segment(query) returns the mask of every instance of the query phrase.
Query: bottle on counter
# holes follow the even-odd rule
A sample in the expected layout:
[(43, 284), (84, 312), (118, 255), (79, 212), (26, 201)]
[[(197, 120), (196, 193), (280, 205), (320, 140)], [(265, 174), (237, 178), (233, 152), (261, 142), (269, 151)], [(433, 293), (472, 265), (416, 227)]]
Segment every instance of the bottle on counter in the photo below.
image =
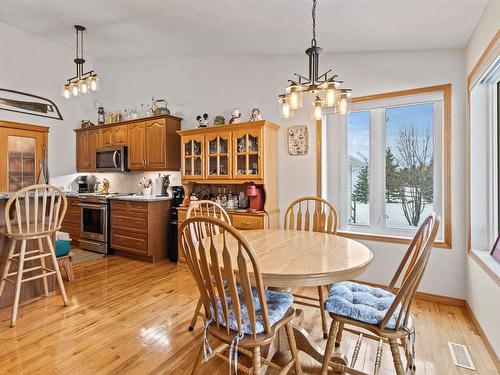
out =
[(226, 189), (224, 186), (223, 191), (223, 193), (221, 197), (221, 205), (222, 207), (226, 207), (227, 205), (227, 198), (226, 193)]

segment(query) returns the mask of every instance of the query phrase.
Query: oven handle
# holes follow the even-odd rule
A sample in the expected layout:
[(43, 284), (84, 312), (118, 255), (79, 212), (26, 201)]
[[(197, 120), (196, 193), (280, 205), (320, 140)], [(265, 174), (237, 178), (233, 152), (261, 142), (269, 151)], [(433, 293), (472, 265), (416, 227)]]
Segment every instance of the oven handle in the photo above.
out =
[(107, 210), (107, 205), (99, 205), (91, 204), (79, 203), (79, 206), (85, 208), (97, 209), (102, 210)]
[[(114, 166), (115, 168), (119, 168), (119, 152), (117, 149), (115, 152), (114, 150), (113, 156), (113, 160)], [(118, 155), (118, 159), (117, 161), (117, 157)]]

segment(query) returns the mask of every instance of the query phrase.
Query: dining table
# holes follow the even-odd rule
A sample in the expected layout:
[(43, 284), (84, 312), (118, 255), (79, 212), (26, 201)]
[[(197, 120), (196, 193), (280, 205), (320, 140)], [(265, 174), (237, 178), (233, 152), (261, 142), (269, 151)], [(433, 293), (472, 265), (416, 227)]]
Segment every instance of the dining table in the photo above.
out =
[[(257, 230), (247, 230), (242, 233), (252, 247), (258, 259), (263, 280), (265, 287), (277, 290), (288, 290), (306, 287), (328, 286), (341, 281), (353, 280), (364, 272), (373, 259), (373, 252), (362, 243), (342, 236), (319, 232), (281, 229), (261, 229)], [(297, 308), (293, 323), (294, 333), (298, 350), (306, 353), (322, 364), (324, 350), (318, 346), (303, 326), (303, 311)], [(269, 360), (278, 352), (287, 352), (286, 332), (278, 332), (278, 338), (270, 347), (266, 356)], [(330, 362), (333, 368), (339, 372), (347, 370), (347, 360), (341, 353), (335, 352)], [(227, 238), (227, 246), (232, 251), (237, 252), (237, 246), (234, 238)]]

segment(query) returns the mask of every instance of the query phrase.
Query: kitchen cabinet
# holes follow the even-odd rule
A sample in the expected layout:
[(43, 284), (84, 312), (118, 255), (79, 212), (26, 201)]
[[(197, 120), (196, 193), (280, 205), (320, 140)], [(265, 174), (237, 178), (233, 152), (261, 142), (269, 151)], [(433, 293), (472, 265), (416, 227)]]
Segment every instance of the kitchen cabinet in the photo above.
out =
[(68, 204), (66, 213), (64, 219), (62, 223), (61, 231), (69, 233), (69, 235), (72, 240), (72, 246), (79, 246), (80, 231), (81, 225), (81, 215), (80, 210), (79, 201), (78, 197), (67, 197)]
[(207, 179), (226, 179), (230, 178), (231, 172), (231, 155), (230, 151), (231, 145), (231, 132), (227, 131), (223, 131), (219, 132), (213, 132), (205, 134), (206, 166)]
[(146, 146), (145, 141), (146, 137), (145, 133), (146, 131), (144, 122), (137, 122), (139, 123), (130, 124), (128, 127), (129, 138), (128, 151), (128, 165), (129, 169), (134, 170), (142, 170), (146, 168), (145, 155), (145, 148)]
[(110, 209), (110, 237), (111, 247), (117, 254), (129, 256), (153, 262), (166, 258), (168, 254), (167, 242), (170, 217), (171, 200), (164, 200), (147, 202), (141, 201), (117, 200), (111, 200)]
[(151, 121), (146, 121), (145, 126), (145, 153), (146, 167), (149, 169), (153, 168), (156, 169), (167, 169), (166, 156), (166, 122), (163, 120), (153, 120)]
[(183, 136), (181, 148), (182, 150), (182, 172), (183, 180), (202, 180), (204, 177), (204, 134), (196, 134), (191, 136)]
[(76, 138), (76, 156), (77, 164), (76, 168), (78, 172), (85, 172), (94, 171), (96, 166), (96, 150), (99, 146), (99, 130), (88, 130), (90, 131), (81, 132), (77, 133)]
[(262, 179), (262, 149), (261, 145), (262, 141), (262, 133), (260, 128), (249, 128), (247, 129), (241, 129), (233, 132), (233, 166), (233, 178), (246, 180), (251, 179)]
[(124, 125), (125, 126), (117, 126), (106, 128), (101, 130), (100, 135), (100, 147), (122, 146), (126, 146), (128, 143), (128, 126)]

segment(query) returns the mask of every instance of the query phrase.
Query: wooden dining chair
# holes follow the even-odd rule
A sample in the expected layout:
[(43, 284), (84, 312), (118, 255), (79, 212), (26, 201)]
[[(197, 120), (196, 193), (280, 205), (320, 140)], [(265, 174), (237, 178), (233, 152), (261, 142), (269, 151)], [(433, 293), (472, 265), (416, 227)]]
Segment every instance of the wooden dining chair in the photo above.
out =
[[(387, 289), (377, 288), (353, 282), (341, 282), (333, 285), (324, 306), (332, 319), (322, 367), (322, 374), (327, 374), (330, 359), (335, 346), (340, 346), (343, 330), (356, 334), (358, 338), (349, 367), (354, 367), (359, 353), (363, 337), (378, 341), (374, 371), (374, 374), (378, 374), (381, 364), (383, 343), (389, 343), (397, 375), (415, 372), (414, 346), (415, 332), (415, 324), (411, 311), (412, 302), (427, 265), (440, 223), (440, 219), (433, 214), (425, 219), (417, 231)], [(400, 354), (400, 347), (404, 348), (408, 373), (404, 369)], [(345, 327), (345, 325), (362, 328), (363, 332), (355, 328)], [(343, 372), (345, 369), (334, 369)]]
[[(336, 210), (332, 203), (322, 198), (316, 197), (302, 197), (292, 202), (286, 210), (284, 220), (284, 229), (312, 231), (324, 233), (336, 234), (337, 230), (338, 215)], [(311, 307), (318, 308), (320, 312), (322, 324), (323, 338), (327, 340), (328, 334), (327, 315), (324, 309), (325, 291), (329, 286), (319, 286), (317, 289), (318, 293), (318, 297), (313, 297), (297, 294), (293, 294), (295, 298), (294, 303)]]
[[(48, 277), (55, 274), (63, 298), (64, 306), (68, 305), (67, 297), (59, 268), (52, 241), (55, 234), (60, 228), (67, 209), (67, 199), (63, 192), (55, 187), (48, 185), (33, 185), (17, 191), (6, 203), (4, 215), (6, 226), (5, 230), (2, 234), (11, 240), (11, 244), (6, 263), (0, 283), (0, 297), (2, 294), (6, 281), (15, 284), (15, 291), (11, 321), (11, 327), (15, 327), (22, 284), (34, 280), (43, 278), (44, 295), (48, 297)], [(50, 257), (52, 262), (52, 268), (46, 267), (45, 257)], [(28, 244), (33, 242), (35, 249), (27, 248)], [(13, 263), (17, 264), (17, 269), (11, 269)], [(14, 214), (11, 222), (11, 206)], [(19, 252), (16, 253), (16, 249), (19, 243)], [(40, 265), (35, 265), (38, 261)]]
[[(259, 262), (252, 247), (240, 233), (229, 224), (219, 219), (203, 216), (188, 218), (180, 227), (181, 245), (189, 268), (196, 282), (205, 312), (205, 327), (203, 340), (193, 367), (192, 374), (197, 374), (202, 360), (206, 362), (216, 356), (229, 362), (230, 369), (235, 368), (251, 374), (261, 374), (262, 365), (266, 365), (279, 371), (283, 375), (293, 368), (296, 374), (302, 374), (292, 327), (293, 310), (293, 298), (291, 294), (266, 290), (263, 283)], [(291, 360), (281, 367), (261, 356), (261, 348), (270, 344), (276, 339), (277, 331), (284, 326), (292, 356)], [(238, 352), (252, 358), (252, 367), (246, 367), (238, 362)], [(223, 343), (212, 350), (208, 341), (207, 334)], [(204, 227), (207, 231), (207, 237), (203, 239), (201, 233)], [(222, 354), (229, 347), (228, 355)]]
[[(193, 201), (189, 207), (186, 216), (186, 218), (201, 216), (205, 216), (217, 218), (231, 225), (231, 221), (229, 216), (223, 207), (217, 203), (209, 200), (201, 200), (199, 201)], [(202, 301), (200, 296), (192, 318), (189, 327), (189, 331), (193, 331), (200, 313), (202, 305)], [(207, 228), (203, 227), (200, 234), (204, 239), (206, 236)]]

